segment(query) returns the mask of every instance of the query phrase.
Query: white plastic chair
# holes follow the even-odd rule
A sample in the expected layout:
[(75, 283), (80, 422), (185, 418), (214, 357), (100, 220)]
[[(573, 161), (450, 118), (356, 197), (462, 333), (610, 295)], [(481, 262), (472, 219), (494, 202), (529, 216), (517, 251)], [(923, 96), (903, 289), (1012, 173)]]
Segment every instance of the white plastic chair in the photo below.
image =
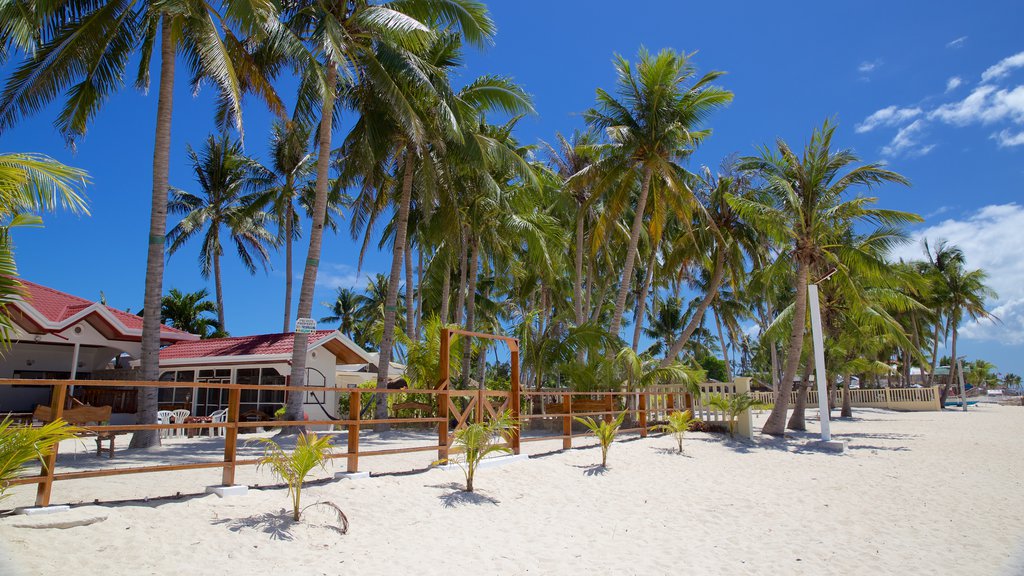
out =
[[(222, 424), (227, 422), (227, 417), (228, 409), (221, 409), (210, 414), (213, 424)], [(225, 429), (220, 427), (210, 428), (211, 435), (216, 436), (220, 436), (225, 434)]]
[[(163, 424), (161, 425), (171, 424), (171, 420), (172, 412), (168, 410), (159, 410), (157, 413), (157, 424)], [(173, 431), (170, 429), (160, 429), (160, 437), (162, 438), (167, 437), (171, 435)]]
[[(174, 424), (183, 424), (186, 418), (190, 417), (190, 410), (180, 409), (172, 411), (172, 415), (174, 419)], [(184, 436), (186, 435), (186, 428), (174, 428), (175, 435)]]

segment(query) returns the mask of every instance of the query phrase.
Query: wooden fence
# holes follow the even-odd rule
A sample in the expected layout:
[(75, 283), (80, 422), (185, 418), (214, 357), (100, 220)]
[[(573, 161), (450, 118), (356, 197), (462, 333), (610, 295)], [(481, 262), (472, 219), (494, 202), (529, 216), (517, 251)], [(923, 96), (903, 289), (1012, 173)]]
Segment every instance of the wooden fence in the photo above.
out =
[[(690, 409), (695, 417), (706, 423), (717, 424), (724, 428), (728, 426), (728, 415), (708, 405), (708, 398), (713, 394), (720, 394), (729, 397), (750, 391), (750, 378), (738, 378), (733, 382), (708, 382), (700, 384), (700, 396), (695, 398), (689, 393), (689, 388), (683, 384), (663, 385), (651, 387), (646, 390), (651, 394), (650, 402), (655, 415), (660, 419), (667, 419), (667, 413), (675, 408), (675, 399), (683, 399), (686, 409)], [(749, 409), (737, 419), (737, 434), (750, 439), (753, 435), (752, 421)]]
[[(277, 426), (295, 425), (325, 427), (347, 431), (345, 450), (334, 452), (331, 457), (346, 459), (348, 472), (358, 472), (360, 458), (421, 452), (435, 452), (438, 459), (445, 458), (453, 451), (454, 432), (468, 423), (494, 417), (502, 411), (510, 410), (516, 425), (507, 445), (518, 455), (522, 442), (561, 440), (563, 449), (571, 448), (573, 438), (590, 435), (573, 429), (573, 419), (578, 416), (590, 416), (610, 419), (624, 410), (633, 415), (631, 427), (621, 431), (646, 437), (652, 425), (665, 417), (669, 410), (681, 408), (686, 400), (681, 393), (668, 402), (668, 394), (656, 391), (572, 393), (562, 390), (504, 391), (473, 389), (467, 390), (444, 387), (433, 389), (360, 389), (344, 387), (274, 386), (276, 390), (292, 393), (335, 391), (349, 394), (349, 412), (346, 419), (289, 421), (246, 421), (239, 414), (240, 398), (243, 390), (266, 390), (269, 385), (183, 382), (140, 382), (85, 380), (18, 380), (2, 379), (0, 385), (26, 385), (51, 387), (51, 412), (57, 419), (63, 414), (69, 389), (125, 387), (135, 391), (141, 388), (192, 388), (197, 386), (226, 391), (228, 396), (227, 421), (223, 423), (189, 423), (161, 424), (146, 422), (124, 425), (100, 425), (83, 427), (90, 433), (129, 433), (144, 430), (182, 429), (199, 431), (217, 428), (224, 430), (223, 460), (68, 471), (59, 471), (56, 451), (48, 456), (39, 474), (19, 477), (12, 481), (12, 485), (37, 484), (36, 506), (46, 506), (50, 504), (53, 482), (131, 474), (203, 469), (222, 469), (222, 485), (229, 486), (235, 484), (235, 472), (238, 467), (257, 464), (257, 460), (238, 458), (239, 433), (256, 430), (270, 424)], [(380, 423), (395, 424), (420, 424), (438, 428), (435, 439), (423, 445), (380, 449), (360, 448), (360, 430)], [(430, 395), (432, 409), (417, 417), (378, 419), (361, 417), (363, 395), (371, 395), (383, 402), (392, 395)], [(531, 420), (554, 419), (561, 422), (561, 434), (521, 436), (522, 428)], [(559, 405), (559, 414), (519, 414), (523, 398), (546, 404)], [(659, 398), (657, 409), (650, 409), (653, 398)]]
[[(865, 407), (882, 408), (900, 411), (936, 411), (940, 410), (938, 386), (925, 388), (897, 388), (857, 389), (849, 391), (851, 407)], [(753, 396), (761, 402), (774, 405), (776, 392), (754, 392)], [(832, 402), (836, 407), (842, 404), (845, 391), (841, 389), (832, 392)], [(817, 405), (818, 399), (816, 389), (807, 389), (807, 405)], [(795, 406), (796, 394), (795, 390), (790, 399), (790, 407)]]

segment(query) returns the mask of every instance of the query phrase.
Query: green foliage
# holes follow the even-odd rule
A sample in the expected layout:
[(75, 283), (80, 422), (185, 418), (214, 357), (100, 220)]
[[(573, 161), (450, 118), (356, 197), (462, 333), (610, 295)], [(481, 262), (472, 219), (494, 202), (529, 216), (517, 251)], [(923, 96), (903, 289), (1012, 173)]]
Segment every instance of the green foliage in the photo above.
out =
[(465, 475), (467, 492), (474, 492), (474, 479), (477, 468), (484, 458), (493, 453), (512, 453), (511, 449), (505, 445), (514, 429), (516, 423), (512, 416), (511, 411), (506, 411), (496, 419), (470, 424), (464, 428), (456, 431), (453, 448), (460, 453), (435, 463), (452, 462), (460, 466)]
[(698, 360), (699, 365), (706, 371), (707, 378), (721, 382), (728, 381), (726, 365), (722, 359), (709, 355), (705, 355)]
[(746, 392), (739, 394), (726, 395), (717, 393), (711, 394), (705, 399), (705, 404), (726, 414), (728, 418), (729, 432), (730, 436), (734, 437), (735, 433), (735, 428), (738, 417), (748, 409), (766, 409), (767, 405), (759, 402), (752, 397)]
[(329, 436), (319, 437), (314, 433), (301, 433), (297, 436), (295, 449), (290, 453), (284, 451), (277, 442), (270, 438), (259, 438), (254, 441), (264, 444), (264, 452), (258, 463), (258, 468), (269, 467), (278, 478), (288, 485), (288, 493), (292, 500), (294, 521), (300, 520), (301, 510), (301, 490), (306, 477), (315, 468), (325, 469), (331, 450), (331, 440)]
[(575, 417), (574, 419), (588, 428), (595, 436), (598, 440), (601, 448), (602, 456), (601, 467), (607, 467), (607, 456), (609, 449), (617, 434), (623, 422), (626, 415), (625, 410), (610, 422), (604, 419), (596, 420), (591, 417)]
[(682, 412), (676, 411), (669, 414), (667, 423), (654, 426), (653, 429), (672, 434), (677, 441), (679, 454), (683, 452), (683, 442), (685, 434), (696, 421), (693, 417), (690, 409)]
[(61, 441), (74, 438), (81, 430), (59, 419), (39, 427), (16, 425), (8, 416), (0, 422), (0, 501), (5, 497), (5, 492), (11, 480), (15, 478), (23, 465), (35, 460), (45, 465), (45, 459)]
[(216, 314), (217, 309), (215, 303), (207, 299), (209, 295), (208, 290), (204, 288), (195, 292), (185, 293), (173, 287), (166, 296), (162, 296), (161, 307), (161, 321), (175, 328), (192, 334), (196, 334), (203, 338), (221, 337), (220, 334), (227, 335), (221, 331), (216, 319), (203, 314)]

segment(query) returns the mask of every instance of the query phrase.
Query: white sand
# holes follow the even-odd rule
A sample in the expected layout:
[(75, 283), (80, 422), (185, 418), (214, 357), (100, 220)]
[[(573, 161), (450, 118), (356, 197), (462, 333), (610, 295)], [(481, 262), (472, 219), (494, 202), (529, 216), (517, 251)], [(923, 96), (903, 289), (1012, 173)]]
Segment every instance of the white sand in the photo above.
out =
[[(675, 441), (663, 436), (615, 444), (607, 472), (592, 468), (600, 453), (595, 447), (548, 455), (478, 473), (476, 496), (458, 492), (462, 473), (442, 470), (324, 483), (306, 488), (305, 503), (327, 500), (340, 505), (352, 523), (349, 535), (341, 536), (325, 526), (328, 511), (312, 508), (302, 524), (294, 525), (281, 514), (288, 501), (284, 489), (251, 490), (247, 496), (225, 499), (209, 496), (84, 506), (48, 518), (0, 517), (0, 574), (459, 574), (590, 574), (1024, 574), (1024, 443), (1024, 408), (984, 405), (969, 413), (897, 413), (859, 409), (856, 420), (833, 422), (835, 436), (850, 440), (850, 453), (840, 456), (799, 449), (811, 437), (743, 444), (715, 435), (691, 434), (684, 457), (671, 452)], [(54, 486), (54, 503), (200, 492), (219, 478), (219, 471), (190, 471), (59, 482)], [(377, 472), (424, 467), (434, 455), (429, 453), (364, 459), (362, 468)], [(24, 525), (78, 519), (100, 520), (92, 525), (63, 529), (30, 529)], [(35, 487), (21, 486), (2, 507), (29, 504)], [(271, 478), (248, 467), (238, 476), (241, 482), (270, 484)], [(558, 441), (523, 444), (533, 454), (560, 447)], [(159, 461), (174, 461), (182, 448), (169, 446)], [(95, 457), (79, 453), (76, 465), (87, 468)], [(127, 451), (117, 465), (139, 464)], [(398, 434), (406, 442), (416, 435)]]

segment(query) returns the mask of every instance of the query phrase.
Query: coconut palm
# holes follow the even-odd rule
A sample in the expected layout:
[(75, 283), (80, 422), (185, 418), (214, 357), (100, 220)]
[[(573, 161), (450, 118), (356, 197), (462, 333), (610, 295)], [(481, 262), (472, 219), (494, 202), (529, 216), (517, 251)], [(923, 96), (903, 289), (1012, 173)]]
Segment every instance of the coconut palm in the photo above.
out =
[(945, 303), (951, 331), (951, 359), (949, 375), (941, 390), (940, 405), (944, 407), (948, 393), (958, 369), (957, 357), (958, 331), (966, 317), (976, 321), (983, 319), (996, 319), (985, 307), (985, 300), (997, 298), (996, 292), (986, 285), (988, 274), (982, 270), (965, 270), (963, 266), (953, 265), (943, 276), (943, 282), (938, 289), (942, 292), (940, 299)]
[(216, 319), (204, 315), (210, 313), (217, 314), (217, 305), (207, 299), (209, 294), (207, 289), (186, 293), (173, 287), (162, 299), (161, 312), (161, 321), (177, 329), (206, 338), (220, 337), (228, 335), (220, 328)]
[(666, 206), (686, 214), (694, 199), (682, 177), (684, 171), (678, 162), (690, 154), (711, 131), (700, 127), (711, 112), (731, 101), (733, 94), (710, 84), (722, 74), (712, 71), (693, 82), (696, 72), (688, 55), (667, 50), (654, 55), (641, 48), (636, 69), (623, 57), (617, 55), (614, 62), (617, 75), (617, 94), (613, 95), (599, 88), (597, 92), (597, 106), (584, 114), (592, 129), (605, 133), (611, 143), (607, 155), (576, 179), (594, 183), (595, 192), (609, 196), (610, 217), (616, 218), (631, 209), (633, 218), (610, 329), (613, 334), (618, 334), (630, 286), (637, 249), (645, 219), (648, 215), (648, 198), (653, 188), (660, 192), (665, 206), (654, 206), (653, 212), (667, 213)]
[[(160, 61), (145, 290), (141, 361), (143, 380), (159, 379), (160, 311), (162, 294), (172, 113), (177, 53), (185, 56), (195, 86), (209, 80), (221, 92), (221, 118), (241, 131), (243, 86), (249, 86), (278, 113), (282, 105), (244, 48), (243, 38), (257, 38), (276, 26), (277, 6), (269, 0), (227, 0), (218, 4), (180, 0), (123, 0), (107, 2), (72, 1), (35, 3), (33, 11), (0, 20), (0, 38), (28, 56), (13, 72), (0, 95), (0, 134), (19, 119), (46, 108), (59, 94), (67, 96), (54, 124), (71, 145), (86, 132), (87, 127), (112, 94), (124, 84), (129, 61), (140, 63), (134, 84), (148, 91), (154, 51)], [(157, 397), (155, 388), (139, 390), (139, 421), (151, 422), (156, 420)], [(131, 447), (146, 447), (160, 444), (156, 430), (133, 433)]]
[(917, 215), (874, 207), (875, 198), (862, 196), (846, 199), (847, 194), (861, 187), (869, 189), (884, 183), (910, 184), (904, 177), (877, 164), (854, 165), (860, 160), (850, 150), (833, 150), (832, 141), (836, 126), (827, 120), (812, 136), (802, 155), (798, 157), (782, 139), (777, 140), (777, 153), (765, 146), (759, 156), (746, 158), (740, 163), (743, 169), (756, 170), (764, 182), (767, 199), (747, 198), (729, 194), (726, 200), (737, 214), (775, 242), (782, 250), (774, 265), (796, 267), (793, 283), (795, 295), (788, 351), (783, 374), (774, 407), (762, 430), (765, 434), (784, 435), (792, 383), (796, 375), (803, 346), (807, 306), (807, 287), (813, 270), (823, 274), (832, 269), (847, 266), (841, 257), (847, 246), (834, 244), (837, 230), (847, 230), (864, 223), (885, 229), (920, 220)]
[(344, 334), (352, 338), (355, 331), (357, 298), (358, 298), (356, 291), (350, 288), (338, 287), (334, 302), (325, 302), (324, 305), (331, 311), (330, 315), (320, 318), (320, 322), (329, 323), (339, 323), (339, 330)]
[(221, 259), (223, 252), (222, 234), (227, 233), (244, 268), (252, 275), (260, 264), (266, 269), (269, 259), (268, 246), (276, 246), (277, 238), (266, 228), (270, 218), (266, 212), (254, 209), (254, 191), (266, 186), (270, 176), (262, 166), (244, 155), (240, 142), (231, 140), (226, 134), (217, 137), (210, 135), (199, 152), (188, 146), (188, 156), (202, 193), (196, 194), (176, 189), (172, 190), (168, 212), (184, 216), (169, 232), (167, 238), (169, 256), (173, 255), (192, 238), (202, 235), (202, 244), (199, 251), (200, 274), (205, 278), (214, 277), (218, 327), (226, 331), (222, 282)]

